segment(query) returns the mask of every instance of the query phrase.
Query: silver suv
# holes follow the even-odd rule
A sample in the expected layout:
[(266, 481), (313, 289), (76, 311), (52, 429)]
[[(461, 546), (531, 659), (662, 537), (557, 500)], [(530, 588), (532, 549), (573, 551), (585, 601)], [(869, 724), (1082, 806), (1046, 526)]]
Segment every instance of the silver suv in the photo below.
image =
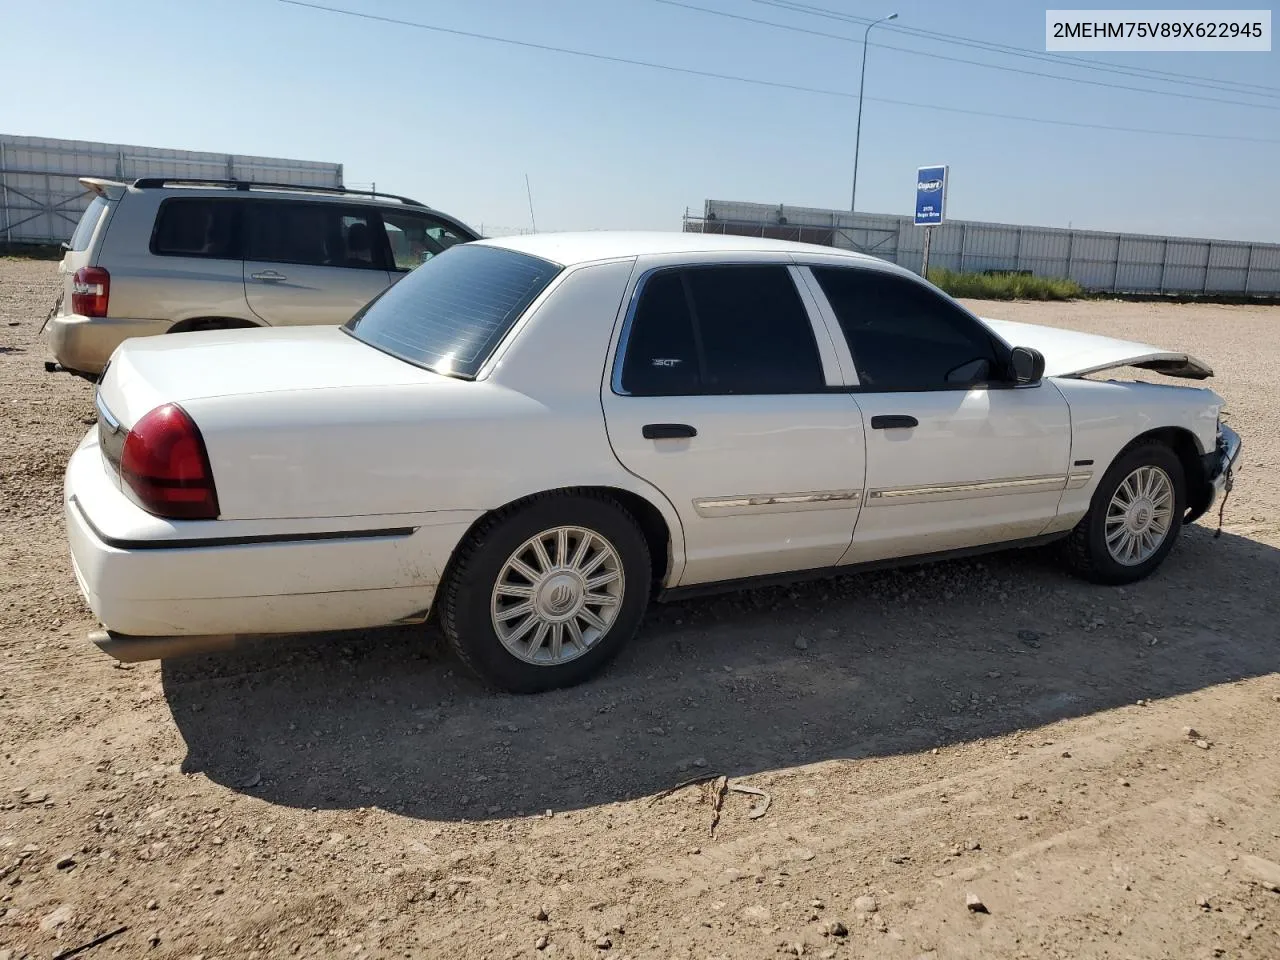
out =
[(96, 379), (117, 346), (129, 337), (207, 329), (304, 324), (341, 324), (402, 275), (452, 244), (478, 239), (479, 234), (460, 222), (409, 198), (325, 188), (242, 182), (147, 178), (128, 183), (92, 178), (80, 179), (95, 195), (68, 243), (61, 267), (64, 295), (46, 325), (46, 341), (54, 359), (44, 366)]

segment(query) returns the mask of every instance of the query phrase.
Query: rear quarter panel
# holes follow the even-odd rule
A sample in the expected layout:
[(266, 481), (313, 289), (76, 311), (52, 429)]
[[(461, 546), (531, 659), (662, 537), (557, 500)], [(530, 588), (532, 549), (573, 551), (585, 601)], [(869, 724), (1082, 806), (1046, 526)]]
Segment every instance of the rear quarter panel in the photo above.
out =
[(1070, 468), (1073, 474), (1090, 471), (1089, 481), (1079, 488), (1064, 491), (1057, 520), (1046, 532), (1068, 529), (1088, 510), (1090, 501), (1102, 477), (1121, 450), (1136, 437), (1153, 430), (1169, 427), (1185, 429), (1194, 435), (1200, 454), (1214, 450), (1218, 416), (1224, 401), (1209, 389), (1127, 381), (1054, 378), (1053, 382), (1067, 400), (1071, 412), (1072, 446), (1071, 461), (1092, 460), (1092, 465)]
[(211, 397), (184, 404), (205, 435), (223, 517), (230, 520), (404, 514), (428, 511), (488, 511), (541, 491), (580, 486), (608, 486), (639, 494), (662, 512), (672, 532), (674, 556), (682, 556), (682, 538), (675, 512), (659, 492), (623, 469), (608, 443), (599, 396), (613, 332), (632, 265), (630, 260), (579, 267), (564, 273), (506, 340), (506, 346), (475, 382), (441, 377), (430, 382)]
[[(109, 313), (112, 317), (177, 321), (198, 317), (226, 317), (258, 323), (246, 304), (242, 260), (195, 257), (156, 256), (149, 249), (159, 205), (173, 195), (170, 191), (129, 189), (116, 204), (117, 208), (108, 227), (97, 261), (111, 274)], [(185, 189), (180, 196), (196, 198), (210, 194)]]

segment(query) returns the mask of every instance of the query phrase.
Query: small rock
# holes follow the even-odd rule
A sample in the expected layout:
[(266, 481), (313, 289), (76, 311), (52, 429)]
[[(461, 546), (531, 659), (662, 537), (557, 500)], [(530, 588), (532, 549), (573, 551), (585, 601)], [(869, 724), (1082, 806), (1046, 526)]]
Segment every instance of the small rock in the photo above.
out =
[(814, 898), (816, 899), (811, 900), (810, 906), (815, 909), (821, 910), (825, 907), (824, 901)]
[(1202, 735), (1193, 727), (1188, 726), (1183, 728), (1183, 735), (1188, 739), (1197, 739)]
[(795, 648), (799, 650), (807, 650), (809, 647), (809, 642), (804, 636), (798, 636), (794, 642)]
[(56, 868), (60, 870), (65, 870), (75, 866), (77, 862), (72, 854), (67, 854), (58, 858), (55, 863)]
[(846, 925), (839, 920), (832, 920), (827, 924), (826, 929), (827, 934), (834, 937), (842, 938), (847, 936), (849, 931)]
[(540, 935), (535, 942), (535, 949), (540, 950), (545, 950), (549, 943), (549, 941), (546, 935)]
[(1041, 634), (1035, 631), (1027, 629), (1022, 629), (1017, 632), (1017, 638), (1026, 645), (1033, 648), (1038, 648), (1040, 644)]
[(968, 851), (977, 851), (981, 849), (981, 843), (975, 840), (971, 840), (967, 842), (965, 846)]
[(157, 900), (152, 899), (147, 902), (146, 907), (147, 910), (152, 911), (159, 909), (159, 904)]
[(1194, 745), (1198, 748), (1204, 750), (1210, 749), (1210, 742), (1204, 739), (1198, 739), (1194, 741)]
[(1068, 751), (1063, 751), (1061, 755), (1064, 758), (1071, 758), (1072, 754)]
[(1128, 787), (1131, 785), (1129, 779), (1118, 779), (1118, 785), (1122, 787)]
[(1208, 911), (1212, 909), (1211, 903), (1207, 897), (1202, 896), (1196, 899), (1196, 904), (1201, 910)]
[(787, 946), (787, 952), (792, 955), (799, 957), (805, 955), (805, 947), (803, 943), (799, 942), (794, 942)]
[(549, 913), (545, 907), (540, 907), (535, 914), (535, 920), (544, 922), (549, 920)]
[(72, 907), (68, 904), (63, 904), (44, 917), (39, 924), (40, 931), (49, 932), (68, 924), (73, 920)]
[(966, 895), (965, 904), (968, 911), (975, 913), (981, 913), (988, 914), (989, 910), (979, 896), (971, 892)]
[(866, 914), (876, 913), (878, 910), (878, 904), (874, 896), (868, 895), (864, 895), (858, 897), (854, 902), (854, 907), (858, 912)]
[(611, 938), (607, 935), (602, 935), (595, 941), (595, 945), (598, 949), (607, 950), (611, 948), (613, 944)]
[(161, 937), (158, 931), (152, 931), (149, 936), (148, 939), (149, 944), (153, 947), (158, 946), (161, 941)]
[(1247, 872), (1253, 875), (1261, 886), (1273, 892), (1280, 893), (1280, 864), (1254, 855), (1245, 854), (1241, 859), (1241, 863)]
[(663, 727), (659, 726), (656, 726), (649, 728), (648, 732), (652, 735), (657, 736), (661, 736), (665, 735), (665, 731)]

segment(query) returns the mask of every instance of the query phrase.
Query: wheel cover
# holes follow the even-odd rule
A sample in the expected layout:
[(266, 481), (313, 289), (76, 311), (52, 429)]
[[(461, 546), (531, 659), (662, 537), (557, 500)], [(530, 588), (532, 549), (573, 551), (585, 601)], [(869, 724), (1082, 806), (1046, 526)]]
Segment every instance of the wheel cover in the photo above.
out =
[(1150, 559), (1165, 541), (1171, 528), (1174, 504), (1173, 484), (1168, 474), (1159, 466), (1147, 465), (1136, 468), (1120, 483), (1108, 505), (1105, 523), (1105, 534), (1108, 553), (1116, 562), (1126, 566), (1136, 566)]
[(557, 666), (586, 654), (608, 631), (619, 614), (625, 590), (624, 568), (618, 550), (602, 535), (582, 527), (564, 526), (546, 530), (528, 539), (511, 554), (499, 571), (491, 597), (491, 620), (495, 633), (507, 651), (522, 661), (539, 666)]

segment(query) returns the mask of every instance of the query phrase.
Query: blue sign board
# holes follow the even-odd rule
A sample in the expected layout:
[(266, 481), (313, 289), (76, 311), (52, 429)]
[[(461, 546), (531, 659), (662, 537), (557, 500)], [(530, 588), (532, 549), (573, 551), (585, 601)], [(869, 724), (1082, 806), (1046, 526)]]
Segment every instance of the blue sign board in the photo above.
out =
[(940, 224), (944, 221), (947, 187), (948, 165), (932, 165), (918, 168), (916, 186), (916, 196), (914, 220), (915, 224), (924, 226)]

